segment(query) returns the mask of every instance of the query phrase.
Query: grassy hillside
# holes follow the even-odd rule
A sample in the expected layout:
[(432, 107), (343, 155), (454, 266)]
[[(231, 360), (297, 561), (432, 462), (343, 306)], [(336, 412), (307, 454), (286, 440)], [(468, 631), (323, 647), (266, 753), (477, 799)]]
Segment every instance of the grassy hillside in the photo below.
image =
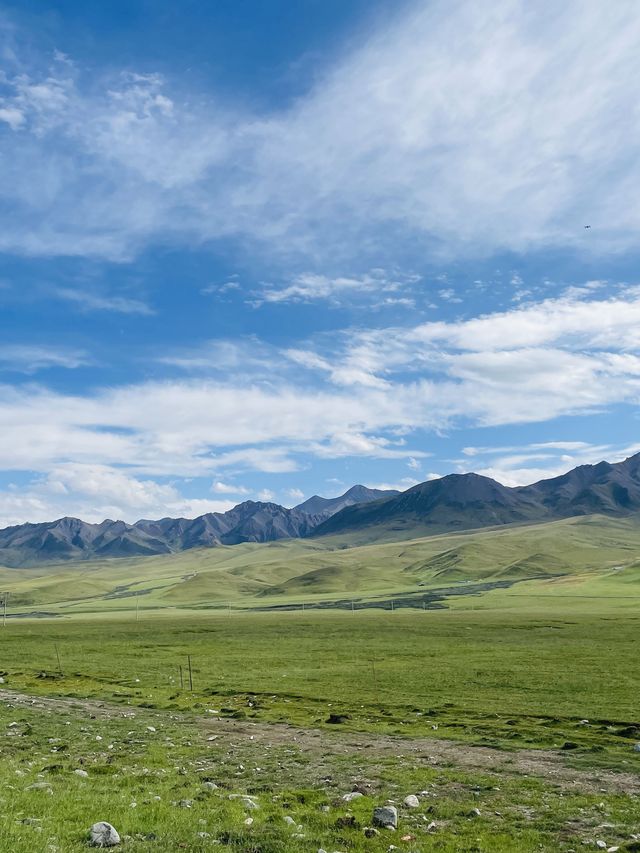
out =
[(352, 599), (359, 604), (395, 597), (415, 596), (417, 607), (429, 591), (476, 583), (512, 583), (537, 578), (581, 578), (592, 573), (613, 574), (622, 584), (636, 574), (628, 569), (640, 565), (640, 525), (636, 517), (621, 519), (589, 516), (543, 524), (505, 527), (409, 540), (350, 547), (343, 537), (243, 545), (188, 551), (173, 555), (53, 565), (36, 569), (0, 569), (1, 586), (9, 592), (10, 614), (44, 611), (63, 614), (141, 609), (223, 607), (257, 608)]

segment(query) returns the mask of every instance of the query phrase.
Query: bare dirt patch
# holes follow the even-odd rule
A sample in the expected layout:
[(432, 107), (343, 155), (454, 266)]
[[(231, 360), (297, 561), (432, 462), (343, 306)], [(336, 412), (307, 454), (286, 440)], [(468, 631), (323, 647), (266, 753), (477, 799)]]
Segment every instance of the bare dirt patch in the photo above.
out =
[[(251, 745), (257, 748), (290, 746), (311, 761), (321, 762), (324, 757), (359, 753), (370, 758), (388, 759), (405, 757), (430, 766), (539, 778), (567, 791), (602, 792), (639, 795), (640, 791), (640, 777), (638, 773), (603, 770), (576, 769), (568, 765), (563, 754), (548, 750), (516, 750), (507, 752), (483, 746), (476, 746), (438, 738), (404, 738), (378, 734), (305, 729), (283, 724), (251, 722), (209, 716), (196, 719), (204, 741), (209, 737), (219, 738), (230, 747)], [(47, 713), (75, 714), (100, 719), (110, 719), (130, 717), (147, 710), (107, 703), (99, 700), (36, 696), (0, 688), (0, 701), (11, 707), (22, 707)], [(175, 720), (185, 716), (171, 713), (171, 719)]]

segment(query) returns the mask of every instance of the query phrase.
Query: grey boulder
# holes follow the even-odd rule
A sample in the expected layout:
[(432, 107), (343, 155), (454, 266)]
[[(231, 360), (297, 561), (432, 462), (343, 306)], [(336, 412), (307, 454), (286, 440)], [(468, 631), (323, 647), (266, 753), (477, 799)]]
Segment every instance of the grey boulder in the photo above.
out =
[(385, 828), (389, 828), (396, 829), (398, 822), (398, 815), (397, 808), (393, 806), (382, 806), (380, 807), (376, 807), (373, 812), (373, 824), (376, 826), (381, 826)]
[(95, 847), (105, 848), (117, 846), (121, 840), (119, 834), (113, 826), (107, 822), (102, 821), (94, 823), (90, 829), (90, 844)]

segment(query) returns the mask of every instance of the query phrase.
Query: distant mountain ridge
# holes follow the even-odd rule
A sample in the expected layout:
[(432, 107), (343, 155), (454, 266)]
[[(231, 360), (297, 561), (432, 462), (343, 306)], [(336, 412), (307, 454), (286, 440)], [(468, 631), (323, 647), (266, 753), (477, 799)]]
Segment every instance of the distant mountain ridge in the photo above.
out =
[(315, 496), (290, 509), (272, 503), (247, 501), (224, 513), (209, 513), (194, 519), (141, 520), (133, 524), (109, 520), (93, 525), (71, 517), (40, 524), (25, 524), (0, 530), (0, 565), (12, 567), (64, 560), (167, 554), (188, 549), (293, 538), (357, 534), (361, 541), (374, 541), (382, 536), (401, 539), (408, 533), (415, 535), (551, 520), (594, 514), (622, 516), (640, 512), (640, 453), (621, 462), (579, 466), (563, 475), (520, 487), (506, 487), (492, 479), (474, 473), (454, 474), (422, 483), (403, 492), (375, 490), (356, 485), (337, 498), (328, 499)]
[(358, 484), (339, 497), (328, 499), (315, 496), (299, 506), (289, 509), (274, 503), (246, 501), (224, 513), (208, 513), (194, 519), (168, 518), (157, 520), (141, 520), (133, 524), (109, 520), (94, 525), (69, 516), (50, 522), (13, 526), (0, 531), (0, 564), (10, 567), (62, 560), (139, 556), (165, 554), (192, 548), (239, 544), (243, 542), (262, 542), (307, 536), (322, 522), (334, 513), (356, 501), (364, 502), (398, 494), (394, 491), (373, 490)]
[(588, 514), (625, 515), (640, 511), (640, 453), (618, 463), (601, 462), (595, 465), (580, 466), (562, 475), (522, 487), (506, 487), (494, 480), (477, 474), (454, 474), (416, 485), (397, 496), (363, 505), (345, 508), (320, 524), (314, 531), (313, 536), (334, 535), (380, 527), (398, 532), (420, 526), (434, 532), (472, 529), (503, 524), (552, 520)]

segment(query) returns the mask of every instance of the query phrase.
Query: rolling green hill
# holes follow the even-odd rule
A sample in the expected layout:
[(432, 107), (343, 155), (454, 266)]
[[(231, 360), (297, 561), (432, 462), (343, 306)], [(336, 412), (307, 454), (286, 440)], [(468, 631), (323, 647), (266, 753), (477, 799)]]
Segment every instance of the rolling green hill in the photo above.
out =
[(56, 564), (30, 569), (0, 569), (0, 583), (9, 592), (10, 614), (45, 612), (59, 614), (172, 608), (197, 609), (211, 607), (259, 608), (352, 600), (361, 605), (397, 598), (414, 597), (416, 606), (435, 591), (477, 584), (510, 584), (536, 579), (542, 582), (560, 578), (585, 581), (595, 576), (611, 577), (618, 585), (637, 581), (640, 571), (640, 521), (636, 515), (619, 519), (594, 515), (539, 524), (509, 526), (391, 542), (349, 546), (348, 536), (327, 537), (317, 540), (294, 540), (193, 550), (170, 555)]

